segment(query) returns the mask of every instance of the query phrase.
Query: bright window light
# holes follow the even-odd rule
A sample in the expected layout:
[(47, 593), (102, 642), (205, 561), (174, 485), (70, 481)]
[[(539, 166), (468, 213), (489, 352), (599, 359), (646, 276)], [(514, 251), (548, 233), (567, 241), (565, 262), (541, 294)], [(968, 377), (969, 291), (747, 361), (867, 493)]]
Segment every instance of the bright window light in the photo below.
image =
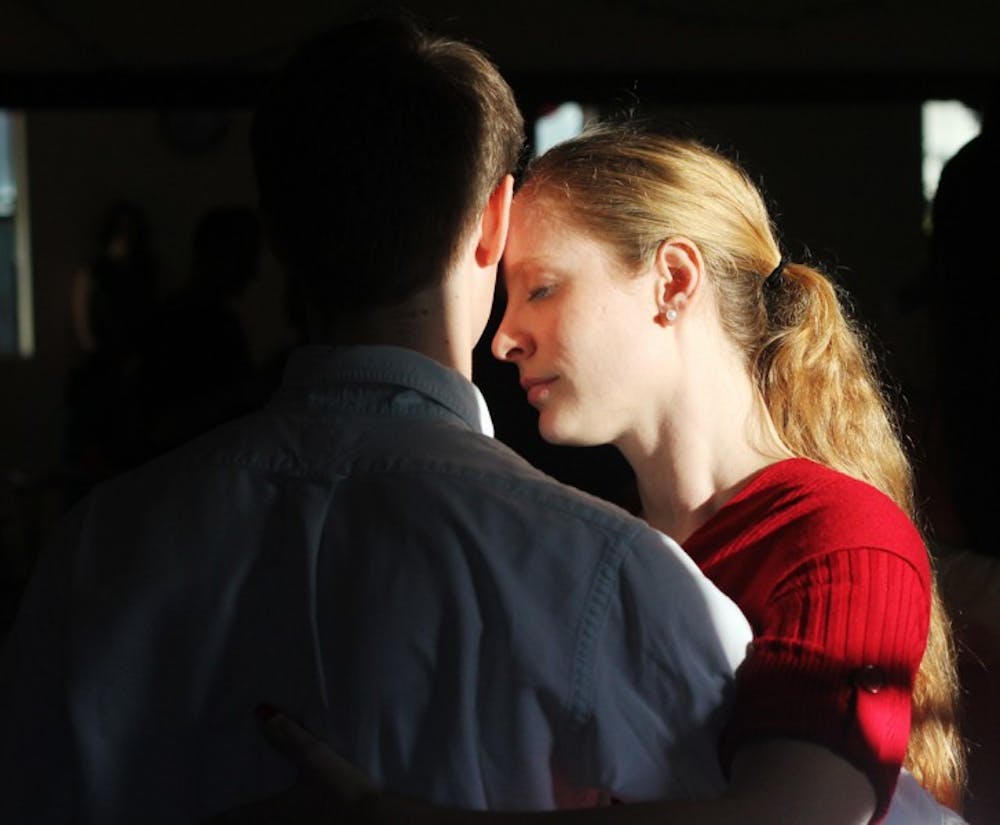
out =
[(24, 122), (23, 115), (0, 109), (0, 356), (31, 357), (34, 349), (34, 340), (32, 316), (27, 188), (25, 184), (27, 167)]
[(0, 217), (13, 217), (16, 198), (16, 188), (13, 158), (11, 116), (6, 112), (0, 109)]
[(955, 100), (933, 100), (924, 102), (922, 110), (923, 160), (923, 189), (927, 203), (933, 200), (944, 164), (960, 149), (981, 131), (981, 120), (978, 112)]
[(549, 112), (539, 117), (536, 122), (534, 132), (534, 153), (539, 156), (554, 145), (577, 135), (583, 130), (586, 118), (584, 108), (581, 104), (573, 102), (564, 102)]

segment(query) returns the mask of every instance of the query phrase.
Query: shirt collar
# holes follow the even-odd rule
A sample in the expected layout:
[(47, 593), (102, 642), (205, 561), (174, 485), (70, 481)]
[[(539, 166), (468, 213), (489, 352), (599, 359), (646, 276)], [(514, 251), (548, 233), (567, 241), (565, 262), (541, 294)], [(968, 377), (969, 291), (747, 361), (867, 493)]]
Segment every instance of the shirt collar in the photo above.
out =
[(290, 355), (282, 382), (282, 388), (311, 388), (321, 384), (390, 384), (417, 391), (452, 412), (475, 431), (491, 437), (494, 433), (493, 423), (485, 399), (479, 389), (456, 370), (413, 350), (392, 346), (327, 346), (311, 345), (298, 348)]

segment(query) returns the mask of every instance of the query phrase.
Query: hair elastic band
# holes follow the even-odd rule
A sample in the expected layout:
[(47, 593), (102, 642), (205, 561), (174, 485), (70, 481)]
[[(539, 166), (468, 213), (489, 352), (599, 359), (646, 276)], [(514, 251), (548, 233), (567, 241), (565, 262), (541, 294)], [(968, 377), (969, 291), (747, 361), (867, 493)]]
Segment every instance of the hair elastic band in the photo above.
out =
[(770, 288), (774, 286), (788, 262), (786, 258), (782, 256), (775, 268), (767, 275), (763, 282), (763, 288)]

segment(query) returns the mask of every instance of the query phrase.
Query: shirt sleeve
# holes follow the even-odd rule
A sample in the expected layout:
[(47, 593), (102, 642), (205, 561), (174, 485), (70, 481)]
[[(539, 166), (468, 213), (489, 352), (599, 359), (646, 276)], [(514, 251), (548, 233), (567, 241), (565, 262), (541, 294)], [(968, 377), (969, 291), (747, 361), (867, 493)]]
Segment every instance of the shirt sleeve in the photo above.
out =
[(927, 578), (907, 560), (894, 553), (881, 549), (853, 548), (811, 559), (794, 569), (773, 592), (747, 659), (739, 670), (735, 711), (723, 739), (723, 760), (727, 767), (742, 743), (760, 737), (789, 737), (815, 742), (846, 758), (869, 777), (877, 795), (876, 822), (887, 810), (907, 748), (911, 719), (911, 691), (927, 638), (930, 601)]
[(627, 801), (662, 798), (704, 798), (720, 795), (725, 785), (718, 756), (719, 737), (731, 708), (736, 667), (741, 663), (751, 636), (748, 623), (737, 606), (711, 583), (674, 541), (650, 531), (644, 531), (634, 547), (624, 555), (617, 577), (609, 579), (604, 622), (589, 644), (579, 648), (576, 692), (582, 712), (576, 714), (578, 748), (594, 755), (593, 776), (612, 796)]

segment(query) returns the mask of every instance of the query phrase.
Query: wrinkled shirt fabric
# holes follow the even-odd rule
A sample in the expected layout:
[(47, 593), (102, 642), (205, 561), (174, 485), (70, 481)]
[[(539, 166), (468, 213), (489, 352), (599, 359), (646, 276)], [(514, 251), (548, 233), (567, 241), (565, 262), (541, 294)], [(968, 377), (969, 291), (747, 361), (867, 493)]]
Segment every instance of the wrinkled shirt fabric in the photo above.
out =
[(281, 708), (392, 790), (451, 805), (511, 809), (582, 805), (620, 799), (712, 796), (724, 787), (715, 749), (750, 633), (744, 617), (672, 541), (611, 505), (566, 487), (537, 471), (493, 438), (483, 397), (462, 375), (414, 352), (392, 347), (305, 347), (292, 354), (278, 393), (266, 407), (96, 488), (64, 518), (38, 562), (0, 661), (0, 822), (189, 822), (282, 789), (296, 777), (292, 767), (264, 743), (253, 710), (262, 700)]

